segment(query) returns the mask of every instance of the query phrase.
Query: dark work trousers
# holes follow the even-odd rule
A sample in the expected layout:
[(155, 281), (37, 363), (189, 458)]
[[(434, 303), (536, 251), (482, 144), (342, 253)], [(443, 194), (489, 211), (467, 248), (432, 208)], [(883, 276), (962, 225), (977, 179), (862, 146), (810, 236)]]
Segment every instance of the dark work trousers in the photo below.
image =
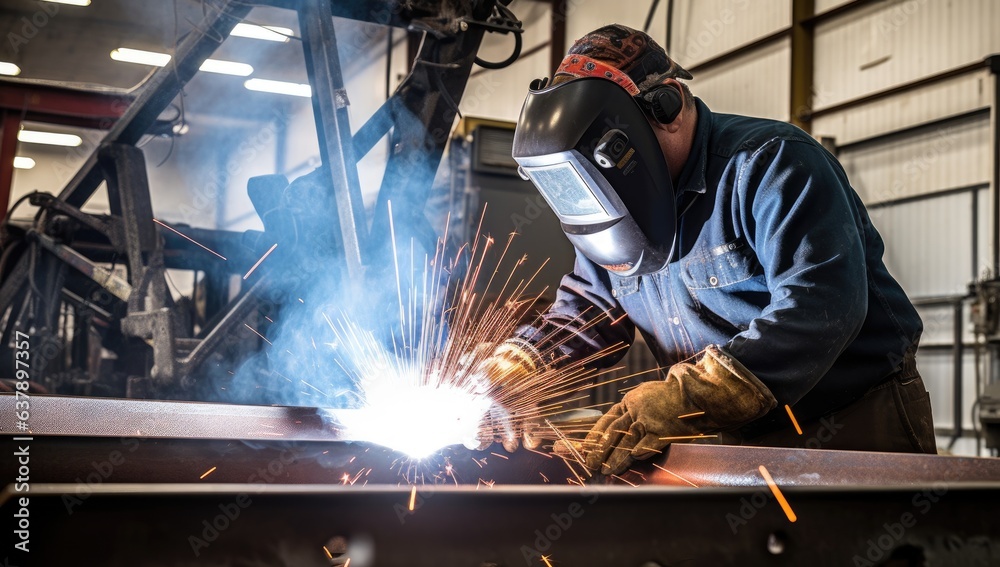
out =
[(863, 397), (851, 404), (817, 419), (798, 423), (803, 430), (800, 436), (789, 419), (787, 427), (754, 436), (744, 436), (738, 433), (720, 436), (720, 442), (754, 446), (782, 447), (889, 452), (928, 453), (937, 454), (934, 427), (929, 397), (912, 357), (907, 357), (902, 369), (884, 381), (868, 390)]

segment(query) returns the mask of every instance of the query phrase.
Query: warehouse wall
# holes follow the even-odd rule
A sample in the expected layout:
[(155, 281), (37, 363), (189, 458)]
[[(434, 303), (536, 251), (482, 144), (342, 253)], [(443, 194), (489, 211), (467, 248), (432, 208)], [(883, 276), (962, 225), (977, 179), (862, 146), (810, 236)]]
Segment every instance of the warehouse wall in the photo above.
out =
[[(887, 242), (885, 261), (915, 302), (927, 298), (965, 294), (969, 283), (990, 268), (991, 246), (990, 182), (993, 160), (991, 113), (995, 81), (987, 70), (975, 70), (916, 89), (814, 119), (813, 134), (832, 136), (842, 148), (839, 155), (855, 187), (871, 209), (873, 220)], [(817, 26), (815, 52), (815, 106), (819, 110), (875, 92), (982, 61), (988, 55), (1000, 52), (1000, 5), (989, 0), (950, 2), (939, 0), (911, 0), (876, 3)], [(953, 378), (954, 308), (947, 305), (918, 305), (926, 327), (918, 360), (932, 398), (938, 428), (948, 428), (953, 424)], [(966, 349), (963, 362), (963, 428), (972, 429), (975, 371), (971, 349)], [(964, 341), (971, 344), (967, 307), (960, 323)], [(885, 138), (877, 136), (913, 126), (918, 128)], [(969, 451), (968, 443), (956, 449)]]

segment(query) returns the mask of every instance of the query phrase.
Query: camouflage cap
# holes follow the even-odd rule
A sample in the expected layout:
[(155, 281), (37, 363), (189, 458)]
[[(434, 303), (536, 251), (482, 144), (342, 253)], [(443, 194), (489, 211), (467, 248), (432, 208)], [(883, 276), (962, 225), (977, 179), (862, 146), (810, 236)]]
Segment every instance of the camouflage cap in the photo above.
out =
[[(692, 79), (692, 75), (670, 58), (662, 47), (646, 33), (620, 24), (612, 24), (600, 28), (587, 34), (576, 41), (567, 53), (567, 61), (574, 55), (583, 56), (603, 63), (626, 74), (640, 91), (644, 91), (668, 78)], [(560, 75), (564, 76), (563, 80), (579, 75), (568, 71), (562, 66), (555, 74), (553, 82), (560, 82)]]

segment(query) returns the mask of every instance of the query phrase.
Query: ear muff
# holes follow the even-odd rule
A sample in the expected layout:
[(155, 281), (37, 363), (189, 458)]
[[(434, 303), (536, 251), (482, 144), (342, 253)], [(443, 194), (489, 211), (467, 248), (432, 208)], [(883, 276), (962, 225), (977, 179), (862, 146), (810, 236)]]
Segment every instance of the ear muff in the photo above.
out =
[(680, 91), (672, 85), (658, 85), (636, 97), (647, 114), (653, 120), (664, 125), (672, 123), (683, 108), (683, 100)]

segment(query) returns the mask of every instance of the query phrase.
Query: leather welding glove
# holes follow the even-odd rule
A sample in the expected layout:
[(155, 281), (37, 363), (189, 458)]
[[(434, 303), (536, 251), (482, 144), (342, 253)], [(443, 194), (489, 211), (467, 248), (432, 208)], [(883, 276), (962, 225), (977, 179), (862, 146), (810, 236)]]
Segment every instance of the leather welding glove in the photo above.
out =
[(675, 364), (669, 370), (665, 380), (643, 383), (629, 392), (599, 420), (582, 444), (586, 465), (605, 474), (618, 474), (627, 469), (635, 459), (644, 459), (658, 453), (671, 442), (739, 427), (761, 417), (775, 407), (777, 403), (770, 390), (740, 363), (719, 347), (709, 346), (694, 361)]
[[(524, 388), (525, 381), (544, 369), (540, 356), (530, 344), (517, 339), (510, 339), (498, 345), (490, 356), (480, 364), (476, 372), (485, 378), (489, 391), (494, 392), (508, 390), (508, 394), (517, 395), (517, 390)], [(528, 429), (530, 425), (511, 418), (504, 408), (496, 407), (491, 413), (491, 421), (501, 427), (495, 432), (508, 452), (516, 451), (523, 436), (527, 445), (534, 446), (538, 444), (529, 441)], [(482, 443), (488, 443), (488, 439), (481, 439)]]

